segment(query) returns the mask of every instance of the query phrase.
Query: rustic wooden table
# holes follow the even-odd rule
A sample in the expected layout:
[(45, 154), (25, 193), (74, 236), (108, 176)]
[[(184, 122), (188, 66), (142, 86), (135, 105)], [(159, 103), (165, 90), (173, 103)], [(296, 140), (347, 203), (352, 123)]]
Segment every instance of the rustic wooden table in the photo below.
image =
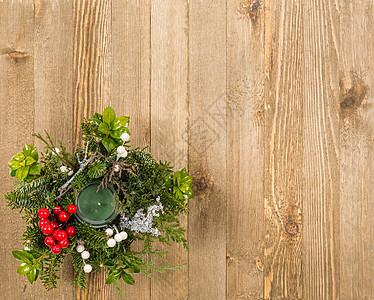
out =
[[(302, 1), (290, 0), (112, 0), (0, 0), (0, 144), (2, 148), (0, 162), (1, 194), (12, 188), (13, 180), (8, 175), (7, 162), (26, 142), (33, 143), (32, 133), (46, 130), (72, 148), (79, 143), (78, 132), (81, 119), (110, 105), (123, 114), (131, 116), (132, 145), (137, 146), (149, 145), (157, 158), (176, 161), (176, 169), (186, 165), (195, 179), (196, 198), (190, 202), (190, 216), (182, 221), (188, 229), (189, 255), (180, 247), (171, 248), (169, 256), (175, 265), (188, 263), (176, 272), (155, 275), (153, 282), (144, 276), (136, 276), (136, 287), (125, 287), (127, 299), (200, 299), (207, 300), (230, 299), (374, 299), (374, 183), (374, 112), (372, 87), (374, 83), (374, 6), (371, 0)], [(46, 293), (39, 282), (31, 285), (17, 273), (11, 250), (20, 248), (24, 225), (18, 213), (5, 207), (5, 200), (0, 211), (1, 237), (0, 299), (121, 299), (116, 290), (104, 284), (104, 274), (90, 274), (88, 291), (84, 293), (71, 288), (72, 268), (65, 264), (57, 290)]]

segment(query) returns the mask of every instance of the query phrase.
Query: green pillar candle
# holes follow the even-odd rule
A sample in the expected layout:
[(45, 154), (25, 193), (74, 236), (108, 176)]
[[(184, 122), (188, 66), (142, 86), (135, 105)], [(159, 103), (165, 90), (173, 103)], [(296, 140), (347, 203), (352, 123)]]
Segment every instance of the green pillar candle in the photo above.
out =
[(101, 188), (98, 190), (100, 183), (98, 182), (93, 182), (83, 189), (79, 194), (76, 200), (76, 204), (77, 208), (76, 216), (80, 221), (88, 223), (97, 228), (99, 227), (103, 227), (113, 221), (116, 216), (116, 208), (115, 204), (114, 199), (115, 192), (109, 184), (107, 188)]

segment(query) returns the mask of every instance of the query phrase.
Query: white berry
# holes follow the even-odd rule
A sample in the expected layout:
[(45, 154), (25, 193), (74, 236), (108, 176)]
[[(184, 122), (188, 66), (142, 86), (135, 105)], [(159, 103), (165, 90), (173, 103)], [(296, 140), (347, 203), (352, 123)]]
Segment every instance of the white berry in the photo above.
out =
[(112, 238), (108, 240), (107, 243), (108, 247), (112, 248), (113, 247), (116, 245), (116, 240)]
[(86, 273), (90, 273), (92, 270), (92, 266), (90, 264), (86, 264), (84, 267), (84, 272)]
[(123, 158), (127, 157), (128, 153), (125, 149), (125, 152), (120, 154), (119, 153), (119, 157)]
[(125, 142), (129, 140), (130, 139), (130, 135), (128, 133), (124, 132), (120, 137), (123, 142)]
[(88, 251), (84, 251), (81, 253), (81, 257), (84, 259), (88, 259), (90, 257), (90, 253)]
[(117, 147), (117, 153), (120, 154), (127, 152), (126, 151), (125, 147), (124, 146), (121, 146)]
[(72, 176), (74, 173), (73, 169), (72, 171), (71, 169), (68, 174), (68, 176)]
[(128, 236), (127, 232), (123, 231), (121, 232), (120, 233), (120, 234), (122, 238), (122, 240), (126, 240)]
[(118, 164), (117, 163), (114, 167), (114, 172), (119, 172), (120, 169)]
[(77, 245), (76, 250), (76, 251), (80, 253), (84, 251), (85, 247), (82, 245)]
[(60, 171), (63, 173), (65, 173), (69, 172), (70, 169), (66, 166), (64, 166), (64, 165), (60, 167)]
[(122, 241), (122, 237), (121, 234), (117, 233), (114, 237), (115, 241), (117, 242), (121, 242)]
[(113, 233), (113, 229), (109, 228), (108, 227), (105, 231), (106, 235), (108, 236), (112, 236), (114, 232)]
[(56, 151), (52, 153), (54, 154), (57, 153), (57, 154), (61, 152), (59, 148), (55, 148), (54, 150)]

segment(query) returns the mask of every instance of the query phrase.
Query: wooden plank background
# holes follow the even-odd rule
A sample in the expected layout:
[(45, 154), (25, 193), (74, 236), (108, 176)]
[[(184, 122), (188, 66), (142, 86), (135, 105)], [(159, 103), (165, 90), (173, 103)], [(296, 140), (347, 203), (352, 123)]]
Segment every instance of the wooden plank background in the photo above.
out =
[[(175, 272), (154, 275), (155, 281), (139, 274), (135, 287), (123, 286), (129, 299), (208, 299), (340, 299), (345, 300), (374, 299), (374, 94), (371, 87), (374, 83), (374, 3), (370, 0), (112, 0), (0, 0), (0, 169), (0, 194), (12, 189), (13, 181), (8, 175), (7, 162), (26, 142), (33, 143), (32, 133), (48, 130), (55, 139), (61, 139), (71, 150), (79, 141), (79, 121), (111, 104), (119, 113), (131, 116), (132, 143), (135, 147), (148, 145), (158, 159), (174, 161), (176, 169), (186, 166), (194, 177), (195, 198), (190, 203), (190, 215), (181, 220), (187, 230), (190, 252), (186, 253), (180, 246), (172, 247), (169, 258), (174, 265), (186, 263), (185, 267)], [(39, 282), (31, 285), (18, 273), (10, 250), (22, 247), (20, 239), (24, 226), (18, 213), (6, 208), (4, 200), (0, 214), (1, 299), (121, 299), (116, 290), (104, 284), (105, 277), (102, 273), (90, 274), (86, 293), (71, 288), (72, 268), (67, 262), (62, 271), (58, 289), (47, 294)]]

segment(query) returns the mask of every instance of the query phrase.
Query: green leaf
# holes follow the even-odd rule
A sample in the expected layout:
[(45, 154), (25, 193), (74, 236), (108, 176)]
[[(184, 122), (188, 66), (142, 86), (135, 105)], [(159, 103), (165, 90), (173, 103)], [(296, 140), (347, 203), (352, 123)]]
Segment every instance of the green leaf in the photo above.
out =
[(187, 176), (188, 176), (187, 172), (185, 168), (182, 168), (182, 169), (177, 172), (179, 172), (181, 177), (183, 178)]
[(31, 156), (36, 162), (38, 159), (38, 154), (37, 150), (34, 145), (30, 145), (26, 144), (25, 145), (23, 149), (23, 153), (27, 158), (27, 156)]
[(36, 272), (36, 276), (35, 279), (36, 281), (40, 272), (37, 268)]
[(99, 124), (100, 123), (103, 121), (103, 116), (101, 114), (97, 113), (95, 113), (93, 117), (94, 118), (89, 118), (88, 121), (93, 121)]
[(114, 109), (110, 107), (106, 107), (104, 110), (103, 115), (103, 120), (107, 122), (109, 124), (115, 120), (116, 116)]
[(103, 121), (98, 120), (100, 119), (94, 118), (89, 118), (88, 121), (92, 121), (98, 124), (99, 124)]
[(122, 128), (117, 129), (119, 130), (111, 131), (110, 136), (114, 138), (115, 139), (120, 139), (121, 135), (125, 132), (126, 132), (126, 127), (120, 127)]
[(117, 118), (111, 122), (111, 129), (113, 130), (117, 130), (122, 127), (123, 127), (128, 123), (129, 119), (128, 117), (124, 117), (122, 116)]
[(11, 177), (15, 177), (16, 175), (16, 170), (11, 170), (10, 175)]
[(32, 263), (33, 259), (34, 259), (32, 255), (26, 252), (17, 250), (13, 250), (15, 251), (12, 251), (13, 256), (18, 260), (21, 261), (28, 263)]
[(37, 161), (32, 157), (31, 156), (27, 156), (25, 160), (26, 162), (26, 166), (29, 166), (35, 162)]
[(194, 193), (192, 189), (189, 185), (184, 184), (179, 187), (180, 189), (183, 193), (184, 194), (188, 196), (188, 198), (192, 198), (194, 197)]
[(37, 271), (35, 267), (31, 267), (30, 271), (26, 274), (27, 277), (30, 283), (33, 283), (35, 281), (37, 273)]
[(17, 269), (17, 273), (23, 275), (28, 274), (26, 273), (30, 272), (32, 265), (29, 263), (22, 262), (18, 267)]
[(17, 170), (16, 175), (17, 179), (19, 179), (21, 181), (27, 176), (29, 171), (29, 167), (24, 166), (22, 167), (21, 167)]
[(15, 155), (14, 155), (12, 159), (16, 161), (20, 161), (19, 162), (24, 160), (25, 158), (24, 154), (23, 153), (19, 153)]
[(135, 271), (135, 269), (131, 268), (128, 268), (124, 269), (125, 272), (130, 273), (134, 273)]
[(31, 165), (29, 170), (29, 174), (32, 175), (39, 175), (41, 171), (41, 163), (38, 163)]
[(193, 177), (189, 176), (185, 177), (180, 180), (181, 185), (182, 184), (192, 185), (191, 184), (193, 180)]
[(181, 192), (179, 188), (175, 187), (173, 189), (174, 195), (176, 198), (183, 199), (183, 197), (184, 197), (182, 192)]
[(114, 141), (112, 140), (114, 139), (108, 138), (103, 138), (102, 141), (102, 143), (109, 153), (112, 149), (114, 149), (116, 145)]
[(130, 285), (134, 285), (135, 283), (135, 281), (133, 277), (129, 274), (125, 272), (124, 273), (123, 271), (121, 276), (124, 282)]
[(110, 130), (108, 123), (104, 122), (102, 122), (99, 126), (99, 128), (98, 129), (105, 134), (109, 134), (108, 135), (111, 133)]
[(185, 194), (191, 189), (189, 185), (183, 184), (182, 183), (179, 187), (180, 190)]
[(121, 274), (119, 270), (115, 269), (114, 271), (110, 273), (110, 274), (106, 280), (105, 284), (110, 284), (114, 283), (120, 278)]
[(19, 161), (11, 160), (10, 162), (9, 160), (8, 167), (12, 170), (16, 170), (20, 168), (20, 163)]
[(43, 267), (43, 265), (39, 260), (35, 260), (34, 258), (33, 262), (33, 266), (34, 265), (36, 269), (41, 271)]
[(179, 181), (179, 180), (181, 177), (180, 172), (178, 171), (176, 172), (175, 173), (173, 179), (173, 181), (174, 185), (178, 185)]

